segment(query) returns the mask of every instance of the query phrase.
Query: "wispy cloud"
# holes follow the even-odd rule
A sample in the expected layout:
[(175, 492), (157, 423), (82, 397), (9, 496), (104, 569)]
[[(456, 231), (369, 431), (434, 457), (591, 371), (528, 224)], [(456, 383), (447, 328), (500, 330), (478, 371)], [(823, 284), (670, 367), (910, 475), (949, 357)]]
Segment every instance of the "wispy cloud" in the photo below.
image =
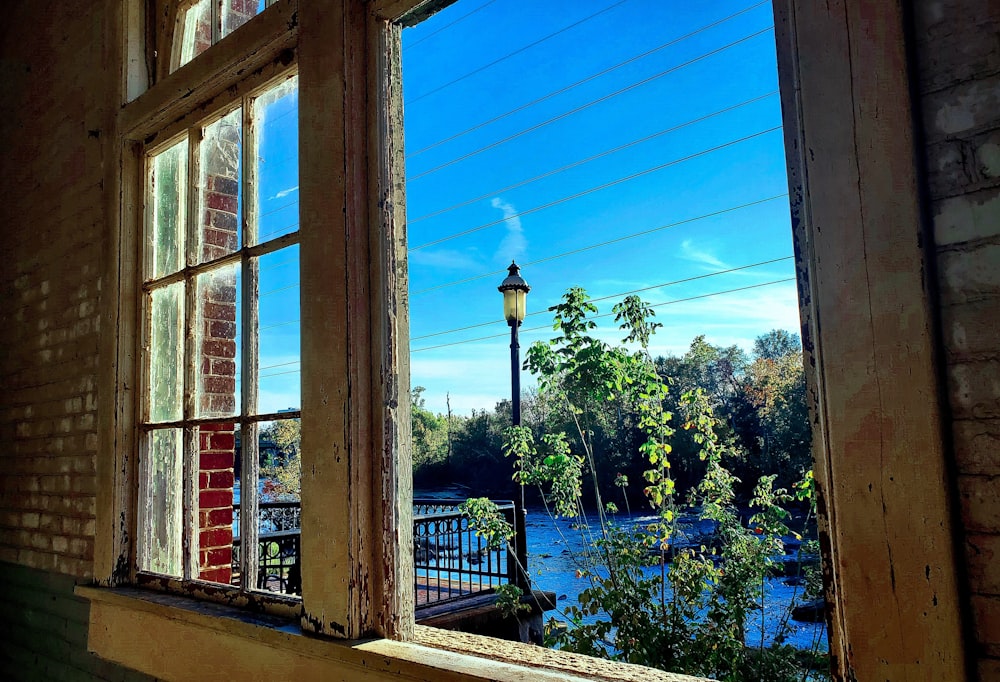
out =
[(511, 203), (503, 201), (500, 197), (496, 197), (491, 200), (491, 206), (501, 210), (505, 217), (506, 233), (500, 244), (495, 256), (495, 260), (505, 262), (522, 258), (526, 251), (527, 241), (524, 235), (520, 218), (517, 215), (517, 210)]
[(731, 267), (721, 260), (709, 251), (703, 248), (696, 247), (690, 239), (686, 239), (681, 244), (681, 252), (680, 256), (684, 259), (698, 263), (709, 269), (720, 270)]
[(287, 196), (299, 190), (299, 186), (295, 186), (280, 191), (275, 194), (273, 198), (279, 199)]

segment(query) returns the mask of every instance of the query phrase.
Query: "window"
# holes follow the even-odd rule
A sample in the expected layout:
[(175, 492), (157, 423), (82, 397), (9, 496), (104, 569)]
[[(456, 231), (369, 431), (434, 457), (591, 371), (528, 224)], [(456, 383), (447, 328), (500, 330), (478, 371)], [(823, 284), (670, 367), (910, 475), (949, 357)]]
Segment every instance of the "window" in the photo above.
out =
[[(411, 0), (279, 0), (244, 29), (148, 89), (136, 50), (129, 50), (120, 109), (111, 123), (106, 188), (112, 232), (105, 281), (125, 295), (107, 297), (102, 369), (95, 578), (105, 584), (132, 583), (134, 565), (195, 577), (194, 552), (163, 535), (138, 559), (136, 436), (168, 453), (161, 467), (147, 467), (148, 480), (174, 486), (178, 470), (194, 471), (195, 435), (204, 424), (247, 425), (267, 416), (241, 406), (223, 417), (199, 415), (192, 393), (181, 393), (180, 415), (169, 389), (162, 398), (169, 415), (136, 414), (132, 392), (142, 367), (133, 342), (153, 329), (133, 334), (141, 298), (172, 312), (163, 328), (164, 347), (193, 359), (192, 337), (170, 341), (197, 314), (197, 278), (238, 265), (243, 293), (249, 260), (277, 252), (265, 243), (241, 242), (237, 252), (195, 264), (173, 262), (157, 275), (135, 260), (142, 217), (143, 158), (163, 162), (160, 187), (189, 181), (197, 158), (191, 134), (254, 98), (296, 64), (300, 85), (300, 266), (303, 475), (303, 628), (352, 639), (373, 633), (398, 640), (411, 638), (410, 523), (407, 447), (405, 257), (403, 229), (398, 59), (400, 26), (447, 2)], [(783, 101), (797, 171), (812, 173), (793, 177), (798, 235), (800, 286), (813, 312), (807, 342), (819, 373), (816, 416), (830, 512), (836, 612), (833, 653), (844, 671), (863, 661), (856, 677), (901, 677), (916, 664), (929, 676), (958, 680), (962, 648), (951, 535), (939, 471), (945, 466), (932, 398), (935, 388), (919, 242), (910, 228), (920, 222), (911, 185), (899, 180), (900, 169), (912, 169), (901, 19), (898, 6), (777, 4)], [(434, 678), (438, 666), (512, 678), (525, 672), (442, 652), (430, 658), (422, 648), (373, 642), (356, 649), (324, 647), (337, 673), (370, 665), (375, 674)], [(92, 610), (91, 645), (96, 652), (155, 674), (168, 664), (153, 637), (135, 638), (130, 619), (112, 620), (111, 596)], [(199, 626), (198, 636), (217, 643), (211, 662), (251, 677), (258, 658), (242, 656), (216, 631)], [(142, 521), (157, 530), (187, 524), (189, 542), (195, 530), (191, 483), (178, 492), (181, 509)], [(112, 32), (142, 40), (144, 2), (131, 0), (121, 23), (108, 22)], [(551, 651), (532, 658), (515, 647), (493, 652), (496, 658), (569, 670), (569, 662)], [(470, 638), (416, 632), (415, 639), (468, 651)], [(199, 376), (190, 369), (181, 383), (193, 389)], [(858, 69), (852, 56), (871, 62), (872, 68)], [(147, 616), (162, 627), (179, 621)], [(96, 603), (106, 590), (85, 590)], [(274, 652), (290, 644), (274, 636)], [(898, 334), (901, 318), (908, 323), (905, 339)], [(855, 150), (872, 150), (862, 161)]]
[(230, 34), (266, 8), (274, 4), (275, 0), (196, 0), (179, 12), (176, 21), (176, 37), (173, 41), (170, 59), (170, 71), (176, 70)]
[(297, 594), (301, 588), (297, 535), (282, 534), (270, 516), (263, 526), (267, 538), (258, 538), (263, 519), (259, 505), (261, 429), (298, 420), (301, 401), (298, 296), (299, 283), (298, 202), (297, 77), (289, 75), (186, 130), (176, 139), (147, 151), (143, 251), (141, 435), (139, 441), (138, 568), (141, 573), (230, 585), (243, 592)]

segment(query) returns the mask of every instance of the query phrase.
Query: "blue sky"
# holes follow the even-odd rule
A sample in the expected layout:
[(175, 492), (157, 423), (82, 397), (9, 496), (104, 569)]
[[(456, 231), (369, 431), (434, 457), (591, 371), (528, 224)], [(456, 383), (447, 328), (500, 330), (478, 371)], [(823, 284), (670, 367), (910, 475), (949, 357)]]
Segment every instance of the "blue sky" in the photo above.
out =
[[(770, 4), (753, 1), (698, 3), (664, 0), (606, 0), (535, 2), (524, 0), (462, 0), (403, 34), (404, 117), (406, 137), (412, 384), (424, 386), (428, 408), (443, 413), (448, 392), (456, 414), (490, 407), (510, 393), (508, 338), (497, 287), (513, 257), (530, 285), (529, 315), (522, 328), (522, 347), (552, 335), (548, 309), (570, 285), (584, 286), (605, 313), (626, 292), (647, 288), (639, 295), (657, 306), (657, 320), (665, 324), (654, 341), (654, 353), (682, 353), (695, 335), (704, 333), (712, 343), (749, 347), (756, 336), (774, 328), (798, 329), (786, 179)], [(598, 332), (612, 342), (618, 336), (610, 318), (605, 318)], [(528, 388), (535, 382), (525, 372), (521, 383)], [(666, 287), (646, 288), (692, 278)]]

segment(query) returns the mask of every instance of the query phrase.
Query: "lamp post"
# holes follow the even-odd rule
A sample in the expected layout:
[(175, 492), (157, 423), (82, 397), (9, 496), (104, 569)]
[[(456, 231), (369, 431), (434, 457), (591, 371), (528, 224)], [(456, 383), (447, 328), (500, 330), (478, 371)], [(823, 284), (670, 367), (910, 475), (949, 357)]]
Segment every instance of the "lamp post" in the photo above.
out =
[[(520, 368), (518, 330), (525, 316), (526, 308), (526, 296), (530, 289), (529, 285), (520, 275), (519, 268), (513, 260), (508, 269), (509, 274), (497, 289), (503, 294), (504, 317), (511, 328), (511, 338), (512, 422), (513, 426), (521, 426), (520, 403)], [(522, 482), (520, 486), (521, 497), (520, 504), (515, 510), (514, 552), (517, 560), (512, 567), (513, 571), (510, 577), (514, 584), (525, 590), (531, 589), (526, 568), (527, 557), (525, 537), (525, 526), (524, 487)]]
[(519, 268), (513, 260), (508, 269), (509, 273), (498, 288), (504, 298), (504, 316), (511, 329), (511, 345), (512, 407), (512, 421), (514, 426), (520, 426), (520, 368), (518, 330), (525, 316), (526, 306), (526, 295), (530, 291), (530, 287), (520, 275)]

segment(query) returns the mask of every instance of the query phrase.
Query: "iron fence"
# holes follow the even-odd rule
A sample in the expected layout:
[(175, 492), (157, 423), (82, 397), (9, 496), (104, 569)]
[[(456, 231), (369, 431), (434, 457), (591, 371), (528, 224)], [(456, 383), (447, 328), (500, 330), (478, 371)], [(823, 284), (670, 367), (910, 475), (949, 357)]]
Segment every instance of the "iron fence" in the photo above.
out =
[[(524, 515), (511, 500), (495, 502), (505, 520), (516, 529), (513, 543), (497, 548), (490, 548), (470, 525), (470, 519), (460, 511), (461, 500), (415, 499), (413, 509), (415, 595), (418, 607), (441, 603), (489, 591), (507, 582), (527, 589)], [(300, 550), (300, 502), (263, 502), (259, 504), (258, 569), (255, 583), (258, 589), (297, 595), (301, 593)], [(242, 542), (239, 536), (240, 503), (233, 504), (233, 577), (238, 580)]]

